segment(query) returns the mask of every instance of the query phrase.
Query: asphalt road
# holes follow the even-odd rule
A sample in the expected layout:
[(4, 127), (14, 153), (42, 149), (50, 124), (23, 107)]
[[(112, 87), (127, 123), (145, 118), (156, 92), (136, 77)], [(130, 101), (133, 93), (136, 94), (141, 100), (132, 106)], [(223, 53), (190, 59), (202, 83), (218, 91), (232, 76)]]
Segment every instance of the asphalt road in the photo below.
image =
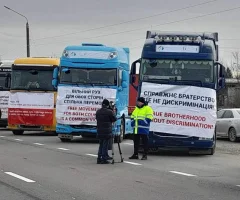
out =
[(97, 143), (89, 140), (78, 139), (71, 143), (61, 143), (59, 139), (55, 136), (49, 136), (43, 133), (18, 136), (14, 136), (10, 131), (0, 130), (0, 200), (19, 200), (23, 199), (36, 200), (40, 199), (45, 200), (71, 200), (75, 199), (84, 200), (152, 200), (215, 200), (239, 200), (240, 190), (240, 162), (239, 155), (240, 143), (233, 144), (225, 140), (218, 140), (217, 145), (217, 150), (215, 156), (194, 156), (170, 154), (150, 155), (147, 161), (138, 160), (133, 162), (128, 160), (133, 150), (132, 141), (125, 141), (121, 145), (125, 159), (125, 163), (117, 163), (114, 165), (97, 165), (96, 162)]

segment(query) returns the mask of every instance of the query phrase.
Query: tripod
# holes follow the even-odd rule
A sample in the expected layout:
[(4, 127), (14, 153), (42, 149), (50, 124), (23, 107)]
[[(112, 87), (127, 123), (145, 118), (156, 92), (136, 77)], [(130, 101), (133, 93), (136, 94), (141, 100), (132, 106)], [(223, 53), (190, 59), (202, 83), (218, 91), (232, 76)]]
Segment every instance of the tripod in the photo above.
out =
[[(116, 134), (113, 134), (112, 141), (112, 164), (116, 163), (115, 162), (114, 155), (114, 141), (115, 137), (113, 136)], [(122, 163), (124, 159), (122, 156), (122, 154), (121, 147), (119, 142), (119, 138), (117, 138), (117, 142), (120, 156), (121, 157), (121, 161), (117, 163)], [(115, 130), (115, 125), (116, 125), (114, 122), (114, 133), (116, 129)]]

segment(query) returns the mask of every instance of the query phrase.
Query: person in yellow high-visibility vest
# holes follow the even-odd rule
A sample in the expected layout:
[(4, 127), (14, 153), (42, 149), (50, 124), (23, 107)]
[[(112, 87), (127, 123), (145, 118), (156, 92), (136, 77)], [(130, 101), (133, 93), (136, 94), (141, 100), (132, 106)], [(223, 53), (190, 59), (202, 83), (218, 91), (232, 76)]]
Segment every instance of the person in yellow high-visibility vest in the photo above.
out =
[(144, 153), (141, 160), (147, 160), (148, 146), (148, 136), (149, 132), (150, 124), (153, 119), (153, 111), (151, 107), (150, 107), (143, 97), (139, 97), (137, 101), (137, 105), (134, 110), (131, 116), (131, 124), (134, 129), (133, 131), (134, 139), (133, 137), (134, 143), (134, 154), (128, 159), (139, 159), (138, 154), (140, 139), (141, 137), (143, 142), (144, 148)]

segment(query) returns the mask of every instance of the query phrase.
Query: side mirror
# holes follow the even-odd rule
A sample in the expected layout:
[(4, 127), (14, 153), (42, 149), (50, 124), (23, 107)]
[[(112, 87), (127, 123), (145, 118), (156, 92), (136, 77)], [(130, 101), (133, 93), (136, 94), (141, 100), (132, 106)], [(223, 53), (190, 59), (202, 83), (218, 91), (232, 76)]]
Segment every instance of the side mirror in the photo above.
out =
[(225, 86), (225, 78), (223, 77), (224, 78), (220, 78), (218, 81), (218, 85), (220, 88), (224, 88)]
[(53, 87), (56, 88), (57, 88), (58, 83), (57, 79), (53, 79), (52, 82)]
[(126, 81), (127, 82), (128, 81), (128, 77), (129, 75), (126, 71), (122, 71), (122, 81)]
[[(214, 65), (217, 66), (218, 70), (218, 74), (219, 78), (223, 78), (224, 76), (225, 68), (221, 63), (217, 62), (215, 62)], [(219, 66), (219, 67), (218, 68), (218, 66)]]
[(127, 88), (127, 85), (128, 87), (127, 81), (123, 81), (122, 84), (122, 88)]
[(224, 66), (220, 64), (219, 73), (219, 77), (222, 78), (224, 77), (224, 73), (225, 69), (224, 71)]
[(221, 63), (217, 62), (215, 62), (215, 65), (217, 65), (218, 71), (218, 90), (219, 90), (225, 87), (225, 68)]
[(137, 73), (137, 63), (141, 64), (139, 63), (141, 63), (141, 59), (137, 59), (139, 60), (134, 61), (131, 66), (130, 81), (131, 85), (132, 84), (136, 82), (136, 79), (134, 75)]
[(57, 66), (55, 69), (54, 67), (53, 74), (53, 79), (58, 79), (58, 72), (59, 70)]

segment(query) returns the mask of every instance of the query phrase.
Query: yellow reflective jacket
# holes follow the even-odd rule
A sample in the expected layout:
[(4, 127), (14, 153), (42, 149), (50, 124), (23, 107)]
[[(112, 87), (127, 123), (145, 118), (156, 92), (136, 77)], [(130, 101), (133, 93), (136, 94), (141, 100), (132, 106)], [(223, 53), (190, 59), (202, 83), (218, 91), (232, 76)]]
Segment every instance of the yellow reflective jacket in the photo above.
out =
[(134, 129), (134, 134), (149, 134), (150, 123), (153, 119), (153, 111), (151, 107), (147, 105), (146, 105), (141, 108), (135, 107), (135, 108), (131, 116), (131, 124)]

